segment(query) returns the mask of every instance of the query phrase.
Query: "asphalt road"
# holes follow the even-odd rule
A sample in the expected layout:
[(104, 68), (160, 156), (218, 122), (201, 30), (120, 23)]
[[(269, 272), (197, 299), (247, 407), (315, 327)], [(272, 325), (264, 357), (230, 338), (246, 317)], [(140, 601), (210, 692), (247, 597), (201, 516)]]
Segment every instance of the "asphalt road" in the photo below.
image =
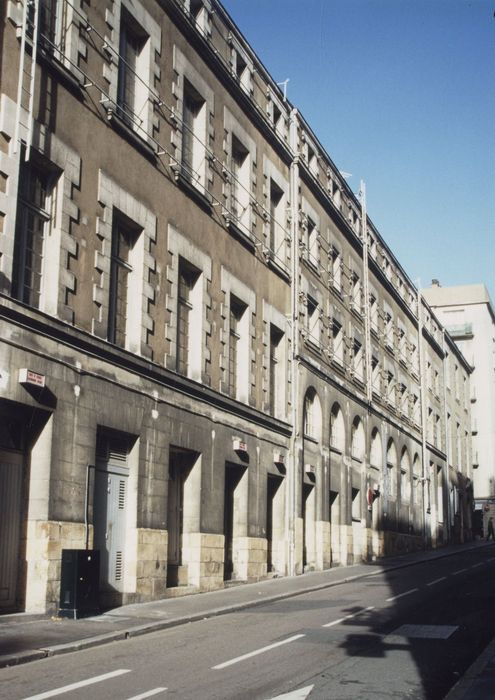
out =
[(0, 698), (7, 700), (43, 700), (54, 696), (74, 700), (139, 700), (150, 697), (189, 700), (271, 700), (280, 696), (287, 700), (386, 700), (406, 698), (440, 700), (495, 635), (495, 546), (469, 551), (277, 602), (93, 649), (60, 656), (0, 671)]

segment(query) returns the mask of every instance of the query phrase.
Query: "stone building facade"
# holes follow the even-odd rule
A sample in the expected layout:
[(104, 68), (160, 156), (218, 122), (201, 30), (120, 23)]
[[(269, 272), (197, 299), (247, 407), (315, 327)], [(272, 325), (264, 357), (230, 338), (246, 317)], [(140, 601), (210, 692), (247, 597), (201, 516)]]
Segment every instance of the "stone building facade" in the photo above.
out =
[[(250, 581), (273, 575), (292, 575), (440, 544), (467, 536), (472, 498), (470, 441), (455, 451), (450, 425), (469, 426), (469, 366), (445, 333), (366, 214), (364, 189), (356, 197), (301, 114), (285, 97), (217, 0), (104, 0), (90, 5), (85, 0), (9, 0), (2, 5), (0, 84), (0, 464), (1, 610), (46, 611), (58, 607), (62, 549), (99, 549), (101, 603), (111, 605), (221, 587), (228, 581)], [(463, 389), (454, 399), (449, 392), (452, 357)]]
[(477, 501), (495, 497), (495, 383), (486, 379), (495, 374), (495, 311), (487, 289), (484, 284), (480, 284), (443, 287), (438, 280), (433, 280), (431, 286), (421, 292), (473, 368), (470, 381), (471, 395), (472, 440), (474, 473), (474, 496)]

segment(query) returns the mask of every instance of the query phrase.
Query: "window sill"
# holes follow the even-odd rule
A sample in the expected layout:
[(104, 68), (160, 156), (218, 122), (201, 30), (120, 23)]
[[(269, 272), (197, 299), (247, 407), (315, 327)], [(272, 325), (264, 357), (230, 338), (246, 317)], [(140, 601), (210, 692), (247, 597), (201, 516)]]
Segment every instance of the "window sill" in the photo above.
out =
[(44, 64), (56, 73), (63, 83), (72, 91), (78, 94), (81, 94), (83, 89), (83, 78), (81, 73), (75, 67), (69, 68), (64, 65), (62, 61), (55, 56), (52, 52), (38, 46), (37, 56), (41, 63)]
[(306, 255), (302, 259), (305, 264), (315, 275), (320, 276), (320, 271), (318, 261)]
[(211, 213), (212, 205), (212, 199), (208, 192), (203, 192), (190, 181), (184, 174), (181, 169), (179, 169), (174, 171), (175, 180), (179, 187), (208, 213)]
[(113, 128), (126, 138), (126, 140), (136, 147), (149, 159), (155, 160), (156, 156), (156, 151), (136, 132), (132, 128), (128, 126), (122, 118), (118, 116), (115, 110), (118, 107), (115, 105), (107, 109), (107, 119)]
[(277, 274), (283, 278), (286, 282), (290, 282), (290, 275), (289, 271), (286, 266), (279, 262), (275, 257), (273, 251), (269, 250), (267, 256), (267, 266), (271, 269)]
[(363, 314), (361, 309), (355, 305), (351, 303), (351, 311), (354, 316), (361, 321), (362, 321), (363, 317)]
[(316, 446), (318, 443), (318, 439), (306, 433), (304, 433), (304, 440), (308, 440), (307, 441), (315, 444)]
[(242, 244), (252, 252), (254, 253), (256, 248), (255, 243), (247, 234), (243, 232), (237, 224), (229, 216), (227, 219), (227, 227), (232, 236), (238, 240)]
[(352, 377), (352, 382), (356, 385), (361, 389), (364, 390), (365, 386), (365, 384), (364, 379), (355, 374)]
[(305, 343), (312, 351), (316, 353), (321, 354), (322, 349), (321, 348), (321, 344), (314, 341), (309, 338), (305, 338)]

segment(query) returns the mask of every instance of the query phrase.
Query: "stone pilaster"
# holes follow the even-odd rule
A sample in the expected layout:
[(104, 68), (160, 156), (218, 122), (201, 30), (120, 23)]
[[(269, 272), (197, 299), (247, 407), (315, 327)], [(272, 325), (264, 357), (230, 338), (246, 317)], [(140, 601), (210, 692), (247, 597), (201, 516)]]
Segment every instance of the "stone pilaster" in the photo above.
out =
[(135, 586), (137, 600), (155, 600), (161, 598), (165, 595), (166, 587), (167, 559), (168, 534), (166, 530), (140, 528), (136, 529), (136, 557), (134, 562), (128, 561), (129, 569), (135, 569)]
[(188, 585), (198, 587), (201, 591), (215, 590), (223, 587), (224, 549), (224, 536), (216, 534), (196, 533), (183, 533), (182, 561), (188, 566)]
[(247, 537), (235, 537), (233, 541), (233, 546), (234, 572), (235, 578), (251, 581), (265, 578), (267, 574), (267, 542), (265, 538)]
[(61, 558), (62, 549), (85, 549), (86, 533), (84, 523), (32, 520), (27, 523), (26, 564), (26, 612), (35, 613), (56, 612), (59, 606), (60, 592)]
[(303, 573), (303, 534), (304, 530), (303, 525), (303, 518), (294, 518), (294, 523), (295, 551), (295, 573), (299, 574)]
[(324, 570), (329, 568), (331, 563), (331, 547), (330, 524), (328, 521), (318, 521), (315, 523), (316, 529), (316, 566), (318, 570)]

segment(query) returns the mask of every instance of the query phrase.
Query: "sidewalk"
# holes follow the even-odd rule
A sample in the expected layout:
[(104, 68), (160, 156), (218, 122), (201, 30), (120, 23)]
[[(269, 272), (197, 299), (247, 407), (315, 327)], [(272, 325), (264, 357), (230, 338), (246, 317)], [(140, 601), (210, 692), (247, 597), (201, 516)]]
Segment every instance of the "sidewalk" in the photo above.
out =
[[(419, 562), (451, 556), (462, 550), (481, 547), (485, 544), (479, 542), (468, 545), (454, 545), (433, 551), (419, 552), (391, 558), (374, 563), (365, 563), (292, 577), (275, 578), (256, 583), (239, 585), (207, 593), (201, 593), (139, 604), (125, 605), (95, 617), (70, 620), (41, 615), (17, 614), (0, 616), (0, 668), (88, 648), (211, 617), (345, 583), (360, 578), (406, 567)], [(482, 700), (495, 697), (495, 639), (483, 653), (449, 694), (447, 700)]]

